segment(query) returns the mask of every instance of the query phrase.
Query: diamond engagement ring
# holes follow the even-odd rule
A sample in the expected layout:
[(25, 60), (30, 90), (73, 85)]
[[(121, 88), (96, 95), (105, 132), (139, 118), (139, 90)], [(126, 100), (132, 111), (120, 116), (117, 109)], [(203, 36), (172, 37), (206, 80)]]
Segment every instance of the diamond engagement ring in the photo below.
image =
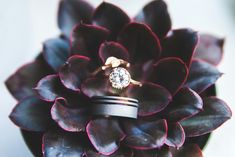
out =
[(121, 59), (119, 59), (115, 57), (108, 57), (106, 61), (104, 66), (101, 67), (96, 70), (93, 74), (97, 74), (99, 72), (103, 70), (103, 71), (107, 69), (112, 68), (111, 72), (109, 75), (109, 80), (113, 88), (120, 89), (126, 88), (129, 84), (138, 85), (138, 86), (142, 86), (141, 82), (136, 81), (132, 79), (130, 74), (126, 68), (129, 68), (131, 64)]

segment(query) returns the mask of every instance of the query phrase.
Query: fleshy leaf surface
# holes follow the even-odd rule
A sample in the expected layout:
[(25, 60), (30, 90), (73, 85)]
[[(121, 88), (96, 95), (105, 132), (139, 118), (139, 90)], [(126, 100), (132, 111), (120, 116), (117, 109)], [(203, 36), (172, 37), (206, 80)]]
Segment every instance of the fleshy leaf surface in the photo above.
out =
[(126, 47), (130, 54), (130, 58), (132, 63), (141, 63), (145, 62), (149, 60), (157, 60), (159, 57), (161, 52), (161, 48), (158, 37), (155, 35), (147, 25), (139, 23), (129, 23), (129, 24), (125, 26), (118, 36), (118, 40), (117, 41), (121, 43), (124, 47)]
[(150, 80), (155, 83), (161, 85), (170, 91), (172, 95), (176, 95), (174, 94), (182, 87), (185, 82), (188, 75), (188, 69), (186, 65), (181, 59), (173, 57), (168, 57), (170, 58), (165, 58), (158, 61), (154, 66), (150, 76)]
[[(63, 98), (57, 98), (52, 108), (51, 109), (51, 115), (52, 119), (56, 121), (59, 126), (63, 129), (67, 131), (74, 132), (78, 132), (85, 131), (86, 124), (88, 123), (90, 118), (88, 113), (87, 108), (81, 107), (82, 106), (75, 108), (68, 107), (67, 101)], [(86, 105), (88, 105), (87, 103)]]
[[(39, 80), (45, 76), (50, 73), (50, 69), (49, 71), (48, 68), (43, 62), (39, 61), (35, 61), (31, 63), (29, 63), (27, 64), (18, 69), (15, 73), (8, 78), (5, 83), (8, 89), (13, 96), (18, 100), (20, 100), (29, 96), (31, 96), (35, 95), (35, 91), (33, 89), (36, 85)], [(36, 71), (37, 73), (34, 72)]]
[(41, 148), (42, 142), (43, 132), (28, 131), (26, 130), (21, 129), (20, 131), (25, 142), (29, 149), (32, 150), (33, 148), (34, 152), (32, 152), (32, 155), (36, 156), (34, 157), (39, 157), (43, 156), (42, 153), (42, 146)]
[(98, 51), (100, 44), (104, 42), (107, 38), (109, 34), (109, 31), (106, 29), (102, 27), (91, 25), (81, 23), (77, 26), (74, 29), (72, 33), (71, 40), (71, 50), (73, 54), (77, 54), (85, 56), (90, 57), (92, 60), (97, 61)]
[(140, 150), (147, 150), (156, 148), (160, 148), (164, 143), (166, 139), (167, 135), (167, 125), (166, 120), (165, 120), (161, 119), (163, 120), (151, 121), (131, 120), (122, 122), (125, 133), (127, 134), (124, 143), (125, 141), (125, 144), (132, 148)]
[(86, 130), (89, 138), (91, 142), (98, 152), (104, 155), (110, 155), (117, 151), (119, 147), (121, 141), (125, 138), (125, 134), (124, 133), (119, 125), (118, 121), (114, 119), (100, 118), (99, 119), (91, 120), (88, 124)]
[(146, 5), (138, 14), (135, 18), (134, 20), (138, 22), (142, 22), (148, 24), (151, 28), (156, 34), (160, 39), (164, 38), (169, 30), (171, 29), (171, 21), (170, 16), (168, 12), (166, 3), (162, 0), (154, 0)]
[(170, 148), (164, 147), (162, 147), (162, 148), (158, 150), (159, 149), (147, 150), (135, 150), (134, 155), (134, 157), (173, 157), (169, 149)]
[(21, 100), (15, 107), (12, 111), (9, 117), (16, 125), (23, 129), (33, 131), (45, 131), (49, 128), (51, 123), (50, 112), (51, 105), (46, 102), (41, 100), (34, 96), (30, 96)]
[(89, 76), (89, 69), (90, 59), (87, 57), (78, 55), (74, 55), (68, 59), (64, 66), (60, 69), (59, 74), (61, 80), (64, 86), (71, 90), (78, 91), (80, 90), (81, 83)]
[(69, 39), (70, 35), (71, 32), (74, 26), (82, 21), (82, 22), (86, 23), (90, 23), (90, 21), (93, 11), (94, 10), (92, 6), (85, 1), (83, 0), (61, 0), (59, 5), (58, 16), (58, 25), (64, 35)]
[(54, 131), (52, 130), (45, 133), (42, 140), (42, 149), (44, 157), (54, 157), (58, 156), (65, 157), (83, 157), (85, 150), (83, 137), (81, 136), (62, 131)]
[(55, 74), (51, 75), (49, 75), (45, 77), (40, 80), (35, 88), (34, 88), (37, 93), (40, 97), (42, 99), (46, 101), (53, 102), (59, 97), (63, 97), (66, 98), (69, 104), (73, 104), (75, 100), (79, 98), (80, 97), (79, 94), (81, 92), (75, 91), (73, 91), (64, 87), (60, 80), (59, 76)]
[(104, 2), (100, 4), (95, 11), (92, 18), (92, 24), (95, 25), (101, 26), (106, 28), (111, 31), (110, 37), (113, 41), (115, 39), (117, 35), (120, 31), (130, 20), (127, 14), (121, 10), (121, 9), (114, 5), (106, 2)]
[(152, 71), (154, 62), (153, 60), (150, 60), (148, 61), (143, 64), (137, 64), (131, 65), (129, 69), (128, 70), (130, 73), (132, 78), (138, 81), (143, 82), (147, 82)]
[(183, 128), (180, 124), (181, 123), (175, 122), (177, 123), (171, 123), (169, 124), (168, 122), (168, 131), (167, 138), (165, 143), (169, 146), (179, 148), (184, 144), (185, 138), (185, 134)]
[(169, 33), (169, 35), (165, 38), (164, 39), (162, 43), (163, 47), (162, 57), (177, 57), (179, 58), (187, 64), (187, 66), (190, 66), (192, 57), (193, 55), (199, 39), (197, 32), (194, 31), (190, 29), (179, 29), (177, 30), (173, 30), (173, 31)]
[(110, 95), (108, 94), (112, 93), (112, 89), (108, 79), (107, 78), (99, 77), (101, 78), (96, 77), (98, 78), (90, 78), (85, 81), (84, 82), (81, 87), (81, 91), (87, 96), (89, 97), (96, 96), (101, 96)]
[(200, 60), (193, 60), (192, 64), (189, 71), (189, 75), (187, 81), (185, 85), (186, 86), (192, 89), (198, 93), (200, 93), (215, 83), (220, 76), (222, 75), (216, 67), (204, 61)]
[(101, 44), (99, 51), (99, 55), (103, 63), (105, 63), (106, 59), (112, 56), (118, 58), (118, 59), (122, 59), (126, 61), (129, 61), (129, 53), (125, 47), (124, 47), (120, 44), (116, 42), (105, 42)]
[(99, 153), (92, 150), (86, 151), (86, 153), (85, 157), (133, 157), (133, 151), (131, 149), (127, 148), (120, 147), (116, 152), (112, 154), (107, 156), (108, 155), (104, 155)]
[(198, 58), (203, 60), (214, 65), (218, 65), (222, 59), (223, 55), (223, 53), (224, 39), (220, 38), (218, 38), (214, 36), (207, 34), (201, 34), (200, 37), (199, 43), (195, 51), (194, 58)]
[(171, 94), (163, 87), (159, 85), (151, 83), (146, 83), (148, 82), (144, 83), (143, 83), (141, 87), (133, 85), (129, 87), (128, 88), (125, 93), (127, 97), (131, 97), (137, 99), (139, 102), (138, 115), (141, 116), (148, 116), (156, 113), (161, 111), (162, 110), (168, 105), (172, 98), (171, 99)]
[(197, 114), (198, 113), (203, 110), (203, 102), (201, 98), (196, 92), (189, 88), (181, 88), (174, 97), (173, 100), (161, 114), (166, 115), (164, 116), (165, 118), (166, 116), (167, 120), (176, 122), (190, 117)]
[(188, 145), (186, 145), (180, 148), (179, 150), (175, 149), (171, 149), (171, 150), (173, 157), (203, 157), (202, 151), (201, 150), (198, 145), (192, 144)]
[(187, 137), (191, 137), (203, 135), (208, 133), (214, 130), (220, 126), (229, 119), (231, 118), (232, 114), (231, 110), (230, 109), (226, 104), (224, 101), (215, 97), (208, 97), (203, 100), (203, 111), (192, 117), (182, 121), (180, 123), (183, 127), (185, 131)]
[(50, 39), (44, 42), (43, 45), (43, 54), (44, 58), (49, 65), (56, 71), (58, 71), (60, 67), (64, 64), (70, 55), (69, 47), (69, 43), (63, 39), (59, 38), (54, 38), (56, 39)]

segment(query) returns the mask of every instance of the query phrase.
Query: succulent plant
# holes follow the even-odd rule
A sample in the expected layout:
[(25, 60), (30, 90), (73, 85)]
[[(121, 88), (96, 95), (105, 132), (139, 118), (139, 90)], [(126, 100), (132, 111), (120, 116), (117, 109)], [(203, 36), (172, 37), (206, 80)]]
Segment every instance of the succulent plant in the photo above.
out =
[[(24, 135), (42, 138), (42, 144), (37, 141), (36, 149), (46, 157), (62, 156), (67, 157), (79, 156), (92, 157), (103, 157), (107, 156), (114, 157), (202, 157), (202, 151), (192, 137), (200, 137), (209, 133), (216, 129), (231, 117), (231, 111), (224, 101), (207, 93), (222, 74), (216, 67), (222, 59), (224, 40), (208, 34), (200, 34), (189, 28), (177, 29), (171, 29), (171, 20), (165, 2), (161, 0), (152, 1), (143, 8), (136, 17), (131, 19), (128, 15), (115, 5), (105, 2), (101, 4), (94, 10), (92, 6), (85, 1), (75, 0), (62, 0), (59, 5), (58, 24), (62, 34), (57, 38), (51, 39), (44, 42), (42, 51), (34, 61), (23, 66), (7, 79), (6, 85), (12, 95), (19, 101), (10, 115), (11, 120), (22, 129)], [(129, 97), (139, 100), (138, 119), (118, 117), (93, 116), (89, 111), (91, 104), (91, 97), (109, 95)], [(142, 83), (142, 86), (129, 85), (124, 89), (117, 90), (113, 88), (108, 79), (103, 72), (93, 76), (94, 70), (103, 65), (108, 57), (116, 57), (129, 62), (131, 66), (128, 70), (131, 76)], [(35, 156), (41, 156), (39, 152)]]

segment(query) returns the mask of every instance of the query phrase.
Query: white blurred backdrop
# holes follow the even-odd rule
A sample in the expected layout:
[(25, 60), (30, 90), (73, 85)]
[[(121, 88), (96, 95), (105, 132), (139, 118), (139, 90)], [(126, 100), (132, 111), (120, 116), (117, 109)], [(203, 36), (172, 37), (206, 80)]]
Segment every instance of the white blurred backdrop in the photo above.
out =
[[(32, 60), (41, 49), (41, 43), (46, 39), (57, 36), (59, 32), (56, 21), (56, 17), (58, 4), (58, 0), (0, 0), (0, 157), (32, 157), (25, 144), (18, 129), (7, 117), (16, 103), (16, 102), (7, 91), (5, 87), (4, 82), (8, 76), (14, 72), (21, 65)], [(235, 72), (233, 67), (235, 66), (235, 11), (233, 12), (231, 5), (232, 0), (166, 0), (173, 22), (173, 28), (190, 27), (200, 32), (212, 33), (220, 37), (226, 37), (225, 48), (225, 55), (222, 63), (218, 68), (226, 74), (218, 81), (218, 96), (226, 101), (235, 113), (235, 104), (234, 100), (235, 86)], [(235, 119), (234, 117), (220, 128), (215, 131), (204, 151), (204, 157), (234, 157), (235, 152), (234, 145), (235, 138), (234, 134), (235, 130)], [(150, 0), (137, 0), (133, 1), (121, 0), (105, 0), (119, 6), (131, 16), (133, 16)], [(103, 0), (88, 0), (95, 6), (100, 4)]]

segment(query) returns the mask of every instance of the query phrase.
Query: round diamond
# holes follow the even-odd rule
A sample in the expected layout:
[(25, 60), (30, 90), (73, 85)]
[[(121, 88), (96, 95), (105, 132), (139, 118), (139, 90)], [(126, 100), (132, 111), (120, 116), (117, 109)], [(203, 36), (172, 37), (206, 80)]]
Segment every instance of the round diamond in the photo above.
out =
[(114, 88), (121, 89), (127, 87), (130, 83), (131, 78), (129, 73), (126, 69), (121, 67), (116, 67), (118, 68), (114, 68), (111, 72), (109, 76), (109, 79), (111, 83)]

